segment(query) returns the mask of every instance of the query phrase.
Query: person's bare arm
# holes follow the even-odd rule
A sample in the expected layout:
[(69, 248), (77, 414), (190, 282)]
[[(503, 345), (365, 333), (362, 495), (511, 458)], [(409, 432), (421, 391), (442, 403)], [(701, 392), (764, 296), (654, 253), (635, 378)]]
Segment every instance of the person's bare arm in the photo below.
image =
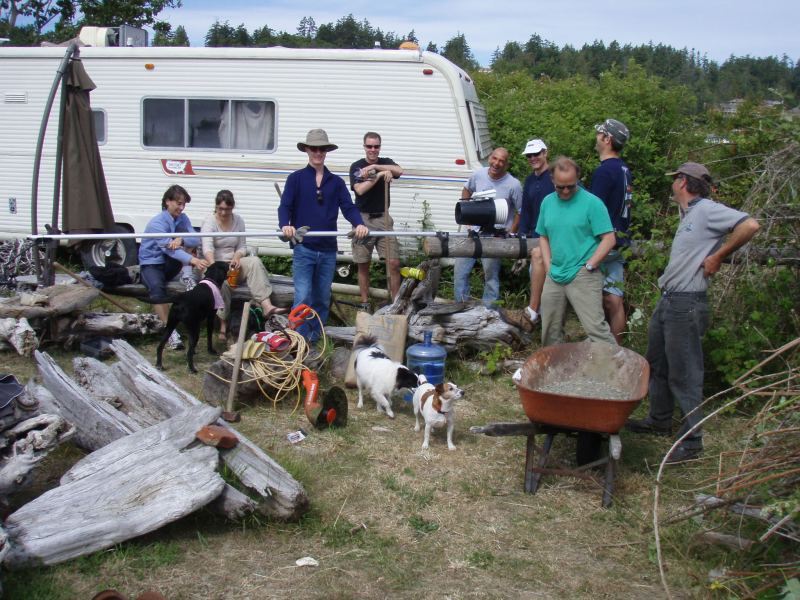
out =
[(737, 224), (717, 251), (710, 255), (703, 261), (704, 275), (707, 277), (711, 276), (718, 272), (723, 261), (729, 255), (752, 239), (756, 232), (760, 229), (760, 225), (756, 219), (749, 217)]
[(544, 268), (545, 274), (549, 273), (551, 266), (551, 249), (549, 245), (549, 239), (545, 236), (540, 236), (540, 242), (539, 247), (541, 251), (542, 259), (544, 264)]
[(472, 193), (467, 187), (463, 187), (462, 190), (461, 195), (461, 199), (463, 200), (468, 199), (472, 197)]
[(598, 268), (600, 264), (606, 257), (616, 244), (616, 238), (613, 231), (602, 235), (600, 243), (593, 254), (587, 262), (587, 264), (591, 264), (593, 268)]

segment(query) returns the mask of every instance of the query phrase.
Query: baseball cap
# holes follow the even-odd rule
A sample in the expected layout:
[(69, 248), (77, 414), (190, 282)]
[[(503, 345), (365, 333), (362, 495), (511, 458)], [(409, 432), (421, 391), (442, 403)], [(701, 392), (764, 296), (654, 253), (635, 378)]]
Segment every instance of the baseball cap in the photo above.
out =
[(687, 162), (680, 165), (675, 171), (666, 173), (667, 176), (674, 176), (680, 174), (687, 175), (699, 179), (705, 179), (710, 182), (711, 178), (709, 171), (704, 165), (694, 162)]
[(536, 138), (528, 141), (525, 148), (522, 153), (522, 155), (537, 154), (542, 151), (547, 149), (546, 144), (540, 139)]
[(595, 130), (600, 133), (608, 135), (618, 143), (618, 144), (623, 145), (627, 142), (631, 134), (625, 124), (618, 120), (609, 118), (602, 123), (595, 125)]

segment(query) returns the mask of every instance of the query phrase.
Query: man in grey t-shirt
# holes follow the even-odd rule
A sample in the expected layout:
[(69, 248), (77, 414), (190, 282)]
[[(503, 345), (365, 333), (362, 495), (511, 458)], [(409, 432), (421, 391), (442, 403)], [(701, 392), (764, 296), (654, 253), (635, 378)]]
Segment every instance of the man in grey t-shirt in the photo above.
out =
[(709, 277), (716, 273), (727, 256), (750, 240), (760, 227), (757, 221), (746, 214), (709, 200), (711, 177), (705, 166), (690, 162), (682, 164), (675, 172), (666, 174), (673, 177), (672, 189), (673, 198), (680, 208), (680, 222), (674, 238), (667, 267), (658, 281), (662, 293), (649, 324), (647, 357), (651, 369), (649, 387), (650, 410), (647, 419), (627, 421), (626, 428), (632, 432), (670, 435), (674, 407), (677, 403), (684, 417), (678, 436), (686, 436), (667, 459), (667, 464), (678, 464), (697, 457), (703, 451), (702, 432), (698, 424), (703, 419), (699, 407), (702, 402), (703, 372), (702, 338), (708, 325), (707, 287)]
[[(522, 188), (518, 180), (507, 172), (509, 155), (507, 149), (501, 147), (494, 150), (488, 160), (489, 166), (475, 171), (462, 190), (462, 201), (471, 198), (473, 194), (494, 189), (496, 199), (507, 199), (509, 207), (505, 228), (509, 233), (516, 233), (518, 227), (522, 203)], [(495, 305), (500, 296), (500, 276), (501, 258), (481, 258), (484, 274), (484, 290), (482, 300), (487, 307)], [(477, 259), (471, 258), (456, 258), (454, 268), (454, 293), (456, 302), (466, 302), (470, 296), (470, 273)]]

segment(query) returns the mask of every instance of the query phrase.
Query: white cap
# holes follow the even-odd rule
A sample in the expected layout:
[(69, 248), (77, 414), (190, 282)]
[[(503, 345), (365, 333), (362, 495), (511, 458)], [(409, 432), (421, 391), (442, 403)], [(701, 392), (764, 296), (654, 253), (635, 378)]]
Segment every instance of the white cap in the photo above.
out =
[(540, 139), (536, 138), (528, 141), (526, 146), (522, 153), (524, 155), (533, 154), (537, 154), (542, 151), (547, 149), (546, 144)]

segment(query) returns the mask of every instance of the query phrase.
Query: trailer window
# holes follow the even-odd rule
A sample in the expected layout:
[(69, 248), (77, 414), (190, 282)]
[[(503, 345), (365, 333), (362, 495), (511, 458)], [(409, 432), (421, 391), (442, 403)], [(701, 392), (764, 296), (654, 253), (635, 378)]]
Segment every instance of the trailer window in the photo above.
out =
[(467, 102), (474, 140), (478, 155), (481, 160), (488, 158), (492, 151), (492, 143), (489, 131), (486, 112), (483, 106), (476, 102)]
[(220, 99), (145, 99), (143, 114), (143, 144), (148, 147), (180, 147), (202, 149), (219, 149), (265, 151), (274, 151), (275, 103), (268, 101)]
[(95, 131), (96, 140), (98, 144), (105, 144), (107, 140), (106, 135), (106, 114), (104, 110), (92, 109), (92, 115)]

